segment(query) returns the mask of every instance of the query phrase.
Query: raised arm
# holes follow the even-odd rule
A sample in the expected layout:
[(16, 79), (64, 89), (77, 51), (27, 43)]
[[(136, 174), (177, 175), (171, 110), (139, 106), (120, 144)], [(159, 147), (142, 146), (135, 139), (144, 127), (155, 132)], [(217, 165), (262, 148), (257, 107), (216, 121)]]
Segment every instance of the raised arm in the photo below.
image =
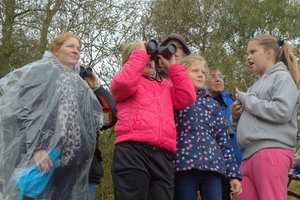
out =
[(149, 59), (147, 54), (145, 51), (137, 49), (133, 51), (129, 58), (129, 59), (124, 65), (121, 71), (116, 74), (113, 79), (111, 84), (111, 88), (112, 94), (116, 103), (117, 103), (125, 99), (135, 93), (138, 84), (142, 77), (142, 73)]
[(170, 67), (168, 71), (168, 75), (173, 83), (173, 87), (171, 92), (172, 94), (172, 98), (174, 109), (182, 109), (188, 106), (196, 101), (196, 94), (195, 89), (190, 79), (189, 78), (187, 73), (183, 66), (179, 65), (176, 63)]

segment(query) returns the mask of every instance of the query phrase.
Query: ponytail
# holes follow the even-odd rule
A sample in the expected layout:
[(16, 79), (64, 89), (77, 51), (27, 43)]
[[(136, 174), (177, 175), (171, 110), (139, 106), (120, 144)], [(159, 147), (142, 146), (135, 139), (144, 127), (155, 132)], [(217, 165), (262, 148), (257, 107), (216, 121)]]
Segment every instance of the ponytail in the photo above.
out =
[(282, 45), (277, 58), (276, 62), (282, 61), (288, 68), (289, 71), (298, 89), (300, 88), (300, 73), (299, 69), (298, 64), (294, 55), (291, 49), (291, 45), (287, 44), (289, 43), (284, 42)]
[(300, 73), (298, 64), (294, 55), (291, 49), (291, 45), (290, 45), (282, 40), (275, 40), (277, 39), (270, 35), (260, 35), (256, 37), (250, 40), (250, 41), (254, 40), (258, 42), (261, 46), (263, 46), (265, 50), (271, 49), (274, 51), (275, 59), (275, 63), (282, 61), (287, 67), (290, 73), (290, 74), (294, 81), (298, 89), (300, 89)]

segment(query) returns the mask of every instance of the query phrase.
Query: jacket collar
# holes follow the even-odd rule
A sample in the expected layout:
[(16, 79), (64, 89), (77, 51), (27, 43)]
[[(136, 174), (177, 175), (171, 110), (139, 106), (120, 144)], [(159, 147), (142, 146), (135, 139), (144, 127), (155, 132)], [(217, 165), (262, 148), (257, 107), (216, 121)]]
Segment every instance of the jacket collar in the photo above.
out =
[(234, 101), (231, 96), (232, 96), (232, 92), (231, 92), (227, 94), (225, 91), (225, 90), (221, 92), (219, 96), (222, 98), (223, 102), (226, 106), (227, 107), (231, 106), (231, 101)]
[(203, 89), (198, 90), (196, 93), (197, 96), (210, 97), (212, 97), (211, 94), (209, 94), (206, 90), (202, 88)]

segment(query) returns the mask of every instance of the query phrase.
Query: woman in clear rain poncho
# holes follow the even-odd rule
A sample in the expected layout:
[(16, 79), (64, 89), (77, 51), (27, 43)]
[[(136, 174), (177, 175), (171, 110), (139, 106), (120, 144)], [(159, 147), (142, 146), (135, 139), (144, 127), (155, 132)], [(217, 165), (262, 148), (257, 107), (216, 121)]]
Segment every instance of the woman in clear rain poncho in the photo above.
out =
[(103, 114), (100, 104), (88, 84), (78, 75), (78, 62), (80, 55), (81, 41), (77, 36), (70, 33), (64, 33), (57, 36), (50, 45), (50, 51), (46, 51), (42, 59), (29, 64), (10, 73), (0, 80), (0, 123), (0, 194), (4, 200), (27, 199), (57, 199), (67, 200), (86, 199), (89, 169), (93, 154), (95, 149), (96, 133), (102, 126)]

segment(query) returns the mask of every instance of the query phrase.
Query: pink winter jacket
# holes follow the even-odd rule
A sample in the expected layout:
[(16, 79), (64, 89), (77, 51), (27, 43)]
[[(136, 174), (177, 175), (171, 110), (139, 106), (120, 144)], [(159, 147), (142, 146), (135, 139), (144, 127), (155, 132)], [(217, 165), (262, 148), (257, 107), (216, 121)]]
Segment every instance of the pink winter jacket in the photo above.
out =
[(142, 73), (148, 61), (148, 56), (145, 51), (139, 50), (134, 50), (120, 72), (115, 75), (111, 84), (111, 91), (117, 106), (117, 122), (115, 126), (116, 139), (114, 144), (127, 141), (133, 141), (143, 143), (175, 153), (176, 149), (176, 131), (174, 119), (174, 109), (182, 109), (195, 102), (196, 96), (195, 90), (193, 85), (189, 78), (187, 73), (183, 66), (175, 64), (168, 69), (168, 74), (173, 84), (166, 80), (164, 80), (160, 83), (156, 81), (152, 81), (146, 78), (142, 77)]

